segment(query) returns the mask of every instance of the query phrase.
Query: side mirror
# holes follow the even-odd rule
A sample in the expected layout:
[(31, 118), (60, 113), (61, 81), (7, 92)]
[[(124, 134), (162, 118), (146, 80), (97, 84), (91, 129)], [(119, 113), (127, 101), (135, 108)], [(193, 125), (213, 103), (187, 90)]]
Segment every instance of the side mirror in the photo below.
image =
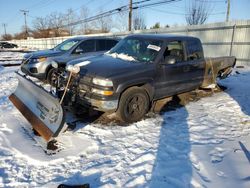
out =
[(74, 54), (81, 54), (85, 52), (81, 49), (79, 48), (78, 48), (76, 49), (75, 50)]
[(176, 62), (175, 58), (171, 58), (167, 57), (164, 59), (163, 59), (161, 64), (164, 65), (171, 64), (175, 64)]
[(166, 60), (166, 63), (169, 64), (175, 64), (176, 62), (177, 61), (173, 58), (170, 58)]

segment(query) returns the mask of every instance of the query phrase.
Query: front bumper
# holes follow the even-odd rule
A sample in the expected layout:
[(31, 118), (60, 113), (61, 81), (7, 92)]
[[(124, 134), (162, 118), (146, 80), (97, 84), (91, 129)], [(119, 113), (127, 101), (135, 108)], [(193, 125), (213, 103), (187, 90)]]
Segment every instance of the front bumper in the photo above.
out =
[(47, 62), (39, 63), (31, 63), (23, 61), (23, 63), (21, 65), (21, 71), (26, 74), (30, 76), (35, 77), (39, 79), (46, 79), (46, 73), (48, 66), (49, 66)]
[(91, 108), (99, 111), (108, 112), (115, 112), (117, 110), (118, 106), (118, 100), (102, 100), (91, 98), (78, 98), (78, 100), (77, 100), (80, 104), (89, 108)]

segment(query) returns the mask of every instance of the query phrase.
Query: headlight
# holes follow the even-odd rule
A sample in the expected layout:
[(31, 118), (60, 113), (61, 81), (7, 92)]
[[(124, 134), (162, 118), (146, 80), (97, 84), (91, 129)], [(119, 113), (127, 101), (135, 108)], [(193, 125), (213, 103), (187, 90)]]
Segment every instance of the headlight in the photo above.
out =
[(113, 94), (113, 91), (100, 90), (95, 88), (93, 88), (92, 91), (93, 93), (106, 96), (109, 96)]
[(36, 60), (39, 62), (43, 62), (47, 61), (47, 58), (45, 57), (41, 57)]
[(113, 82), (111, 80), (107, 79), (93, 78), (92, 82), (97, 85), (108, 87), (112, 87), (113, 86)]
[(51, 65), (52, 65), (52, 67), (57, 69), (58, 67), (58, 66), (57, 62), (53, 61)]
[(67, 65), (66, 68), (67, 71), (71, 72), (76, 74), (77, 73), (80, 71), (80, 67), (76, 65), (72, 66), (74, 65)]
[[(32, 58), (30, 62), (33, 63), (41, 63), (47, 61), (47, 58), (45, 57), (42, 57), (38, 58)], [(26, 59), (26, 62), (28, 59), (30, 58)]]

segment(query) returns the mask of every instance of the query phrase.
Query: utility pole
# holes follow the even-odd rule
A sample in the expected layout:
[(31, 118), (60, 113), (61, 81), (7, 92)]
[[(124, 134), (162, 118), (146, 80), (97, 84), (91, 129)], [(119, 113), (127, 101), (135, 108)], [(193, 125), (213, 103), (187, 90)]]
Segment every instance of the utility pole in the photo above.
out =
[(28, 36), (28, 31), (27, 22), (26, 18), (27, 14), (29, 11), (25, 10), (21, 10), (19, 11), (23, 12), (25, 21), (25, 31), (26, 39)]
[(132, 8), (133, 10), (132, 4), (132, 0), (130, 0), (129, 7), (129, 13), (128, 24), (128, 28), (130, 32), (132, 28)]
[(230, 21), (229, 20), (230, 10), (230, 0), (227, 0), (227, 9), (226, 22)]
[(4, 32), (6, 36), (7, 32), (6, 34), (6, 28), (7, 24), (5, 23), (2, 24), (4, 28)]

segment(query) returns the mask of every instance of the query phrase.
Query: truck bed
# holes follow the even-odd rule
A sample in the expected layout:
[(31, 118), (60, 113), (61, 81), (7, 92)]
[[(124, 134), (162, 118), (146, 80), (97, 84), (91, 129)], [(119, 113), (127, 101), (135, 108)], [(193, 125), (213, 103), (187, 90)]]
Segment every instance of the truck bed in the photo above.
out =
[(216, 84), (216, 79), (218, 78), (223, 79), (227, 77), (231, 72), (236, 63), (236, 57), (232, 56), (226, 56), (224, 57), (207, 57), (205, 58), (206, 66), (204, 75), (204, 79), (201, 87), (203, 88), (207, 88), (214, 84)]

